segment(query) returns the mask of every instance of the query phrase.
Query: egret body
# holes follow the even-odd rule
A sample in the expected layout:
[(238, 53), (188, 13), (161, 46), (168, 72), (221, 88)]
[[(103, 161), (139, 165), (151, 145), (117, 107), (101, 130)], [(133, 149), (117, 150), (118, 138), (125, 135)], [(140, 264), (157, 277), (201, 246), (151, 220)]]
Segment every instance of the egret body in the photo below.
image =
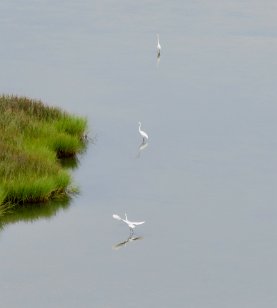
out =
[(131, 233), (135, 232), (133, 231), (136, 226), (140, 225), (145, 223), (145, 221), (139, 222), (133, 222), (128, 220), (127, 215), (125, 212), (125, 219), (121, 218), (119, 215), (115, 214), (112, 215), (114, 219), (116, 219), (120, 221), (122, 221), (127, 224), (129, 228)]
[(141, 122), (138, 122), (139, 126), (139, 132), (143, 139), (143, 143), (145, 140), (148, 140), (148, 136), (147, 133), (142, 130), (141, 129)]

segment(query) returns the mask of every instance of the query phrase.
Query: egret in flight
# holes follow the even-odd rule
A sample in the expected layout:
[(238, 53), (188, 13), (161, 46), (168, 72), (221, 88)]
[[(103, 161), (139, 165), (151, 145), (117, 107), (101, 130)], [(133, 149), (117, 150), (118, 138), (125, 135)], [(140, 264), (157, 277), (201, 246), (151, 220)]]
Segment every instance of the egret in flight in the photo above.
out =
[(112, 215), (114, 219), (121, 221), (122, 221), (128, 225), (130, 230), (130, 233), (133, 234), (134, 230), (135, 227), (137, 226), (145, 223), (145, 221), (139, 222), (137, 222), (129, 221), (127, 217), (127, 215), (125, 212), (125, 219), (121, 218), (119, 215), (115, 214)]
[(148, 136), (147, 133), (141, 130), (141, 122), (138, 122), (139, 126), (139, 132), (143, 139), (143, 142), (145, 142), (145, 140), (148, 140)]
[(161, 46), (159, 40), (159, 34), (157, 34), (157, 56), (159, 59), (161, 52)]

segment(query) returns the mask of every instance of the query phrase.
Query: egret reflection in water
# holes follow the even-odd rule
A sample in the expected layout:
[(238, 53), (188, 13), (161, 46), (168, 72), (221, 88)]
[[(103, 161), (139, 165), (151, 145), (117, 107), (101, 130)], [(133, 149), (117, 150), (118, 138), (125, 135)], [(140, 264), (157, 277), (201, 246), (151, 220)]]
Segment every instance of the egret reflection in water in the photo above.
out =
[(126, 247), (128, 243), (130, 243), (138, 240), (142, 240), (143, 238), (144, 237), (137, 236), (137, 237), (130, 235), (127, 239), (112, 246), (113, 251), (114, 250), (117, 250), (123, 247)]
[(159, 59), (161, 52), (161, 46), (159, 40), (159, 34), (157, 34), (157, 56)]
[(159, 40), (159, 34), (157, 34), (157, 69), (159, 66), (160, 59), (161, 53), (161, 46)]
[(157, 55), (157, 69), (159, 67), (160, 59), (160, 55)]
[(141, 154), (142, 151), (145, 150), (148, 145), (148, 142), (141, 141), (143, 142), (139, 145), (138, 150), (138, 152), (136, 156), (136, 158), (139, 158)]

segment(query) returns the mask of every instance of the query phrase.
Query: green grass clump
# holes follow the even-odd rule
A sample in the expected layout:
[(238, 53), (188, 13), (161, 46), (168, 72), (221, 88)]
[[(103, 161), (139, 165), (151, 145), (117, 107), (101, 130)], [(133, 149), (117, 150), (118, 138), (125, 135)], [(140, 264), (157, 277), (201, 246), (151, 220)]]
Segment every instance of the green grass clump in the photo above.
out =
[(71, 182), (71, 178), (68, 172), (60, 163), (60, 158), (69, 157), (73, 157), (84, 149), (85, 145), (83, 136), (87, 128), (87, 123), (86, 119), (69, 114), (58, 108), (46, 106), (42, 102), (29, 99), (24, 97), (8, 96), (0, 96), (0, 132), (1, 136), (0, 145), (0, 216), (7, 211), (7, 205), (21, 204), (47, 201), (56, 197), (67, 194), (67, 188)]

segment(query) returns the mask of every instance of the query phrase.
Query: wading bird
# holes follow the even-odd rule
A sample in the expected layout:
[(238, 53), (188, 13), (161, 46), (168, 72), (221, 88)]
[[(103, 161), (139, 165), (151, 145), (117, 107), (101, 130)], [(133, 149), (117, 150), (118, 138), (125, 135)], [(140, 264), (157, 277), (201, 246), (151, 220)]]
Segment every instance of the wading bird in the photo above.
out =
[(148, 136), (147, 133), (141, 130), (141, 122), (138, 122), (139, 126), (139, 132), (143, 139), (143, 142), (145, 142), (145, 140), (148, 140)]
[(125, 219), (121, 218), (119, 215), (115, 214), (112, 215), (114, 219), (121, 221), (122, 221), (128, 225), (130, 230), (130, 233), (133, 234), (134, 230), (135, 227), (137, 226), (145, 223), (145, 221), (139, 222), (133, 222), (128, 220), (127, 215), (125, 212)]
[(157, 34), (157, 56), (159, 59), (161, 52), (161, 46), (159, 40), (159, 34)]

